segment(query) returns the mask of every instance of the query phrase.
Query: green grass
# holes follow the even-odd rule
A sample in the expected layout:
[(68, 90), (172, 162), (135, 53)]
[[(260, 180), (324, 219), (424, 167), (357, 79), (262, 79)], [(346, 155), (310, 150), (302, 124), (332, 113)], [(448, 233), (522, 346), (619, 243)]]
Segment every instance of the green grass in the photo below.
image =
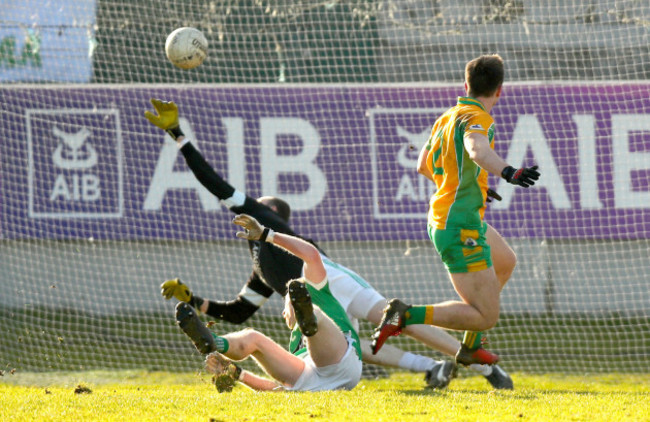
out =
[[(363, 380), (355, 390), (317, 393), (257, 393), (239, 385), (232, 393), (220, 394), (209, 384), (206, 373), (183, 373), (128, 371), (111, 372), (107, 371), (55, 373), (6, 373), (0, 379), (0, 420), (79, 421), (281, 421), (415, 421), (428, 420), (461, 421), (650, 421), (648, 406), (650, 399), (650, 375), (608, 374), (586, 376), (551, 374), (541, 375), (513, 374), (515, 391), (492, 391), (485, 380), (462, 370), (460, 376), (443, 392), (424, 390), (420, 375), (394, 373), (387, 379)], [(85, 387), (89, 392), (74, 392), (80, 386)]]

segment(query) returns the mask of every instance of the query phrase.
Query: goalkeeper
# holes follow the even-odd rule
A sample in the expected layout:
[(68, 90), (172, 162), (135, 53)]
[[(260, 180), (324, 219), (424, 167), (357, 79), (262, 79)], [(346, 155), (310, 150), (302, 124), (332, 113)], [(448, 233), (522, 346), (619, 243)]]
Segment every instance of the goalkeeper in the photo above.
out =
[[(249, 249), (253, 265), (252, 273), (236, 298), (231, 301), (206, 300), (192, 293), (188, 286), (177, 279), (167, 281), (161, 286), (163, 295), (167, 300), (172, 297), (188, 303), (211, 317), (237, 324), (243, 323), (261, 307), (274, 292), (285, 295), (287, 281), (300, 277), (303, 264), (301, 260), (269, 244), (249, 240)], [(297, 236), (289, 225), (291, 207), (284, 201), (275, 197), (262, 197), (257, 200), (234, 188), (217, 173), (184, 135), (179, 126), (177, 107), (174, 103), (151, 99), (157, 115), (148, 111), (144, 114), (150, 122), (169, 133), (176, 142), (189, 167), (203, 186), (220, 199), (223, 204), (234, 213), (245, 213), (254, 217), (262, 224), (277, 232)], [(321, 249), (332, 292), (347, 312), (357, 328), (359, 319), (367, 320), (376, 325), (380, 322), (383, 310), (387, 303), (385, 299), (355, 272), (328, 259)], [(387, 347), (376, 355), (371, 354), (370, 341), (362, 340), (363, 362), (395, 367), (424, 373), (427, 386), (433, 388), (445, 388), (456, 372), (455, 363), (448, 361), (435, 361), (431, 358), (403, 351), (394, 347)], [(407, 329), (406, 333), (432, 348), (452, 356), (460, 349), (460, 342), (448, 333), (435, 327), (415, 326)], [(509, 376), (501, 369), (494, 371), (492, 366), (485, 366), (478, 362), (471, 367), (483, 374), (494, 388), (511, 388), (512, 382)], [(486, 351), (488, 357), (494, 355)]]
[[(205, 367), (214, 374), (213, 381), (219, 392), (230, 391), (237, 380), (255, 390), (262, 391), (292, 390), (297, 391), (317, 391), (355, 388), (360, 379), (362, 371), (361, 352), (358, 335), (345, 311), (330, 291), (326, 270), (319, 251), (314, 245), (302, 239), (273, 231), (262, 226), (253, 217), (243, 214), (235, 217), (233, 222), (243, 228), (236, 236), (264, 244), (274, 244), (281, 250), (290, 252), (304, 262), (303, 276), (288, 282), (283, 315), (288, 326), (291, 330), (290, 352), (257, 330), (248, 329), (218, 337), (202, 324), (190, 305), (184, 302), (178, 303), (176, 314), (178, 325), (190, 338), (201, 353), (208, 354)], [(231, 361), (245, 359), (252, 356), (273, 381), (243, 370)]]
[(428, 217), (428, 234), (447, 268), (453, 285), (461, 300), (451, 301), (424, 306), (409, 306), (396, 299), (391, 300), (380, 325), (373, 336), (373, 352), (377, 352), (389, 336), (398, 334), (414, 324), (424, 324), (457, 330), (466, 330), (461, 347), (456, 355), (456, 362), (465, 365), (486, 361), (482, 346), (482, 332), (494, 326), (499, 317), (500, 293), (516, 265), (516, 255), (495, 229), (483, 221), (486, 203), (489, 199), (488, 172), (501, 176), (509, 183), (526, 188), (533, 185), (540, 175), (536, 166), (517, 169), (510, 166), (494, 152), (494, 122), (489, 113), (500, 97), (504, 74), (503, 60), (497, 55), (485, 55), (468, 62), (465, 69), (465, 88), (467, 96), (459, 98), (457, 104), (436, 120), (429, 139), (422, 149), (418, 161), (418, 172), (434, 182), (438, 189), (431, 199)]

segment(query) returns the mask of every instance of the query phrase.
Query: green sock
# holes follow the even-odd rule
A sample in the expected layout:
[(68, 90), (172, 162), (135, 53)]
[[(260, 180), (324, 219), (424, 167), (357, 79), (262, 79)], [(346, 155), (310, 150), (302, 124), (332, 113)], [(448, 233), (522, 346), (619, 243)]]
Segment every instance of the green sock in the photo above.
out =
[(434, 310), (432, 305), (427, 305), (425, 306), (411, 306), (406, 313), (405, 317), (404, 325), (425, 324), (432, 325), (433, 321), (433, 316)]
[(465, 331), (462, 343), (470, 349), (474, 349), (480, 347), (482, 343), (481, 344), (482, 336), (482, 332)]
[(223, 337), (217, 336), (216, 334), (212, 333), (212, 334), (215, 339), (217, 350), (220, 353), (225, 353), (228, 351), (229, 347), (229, 343), (227, 339)]

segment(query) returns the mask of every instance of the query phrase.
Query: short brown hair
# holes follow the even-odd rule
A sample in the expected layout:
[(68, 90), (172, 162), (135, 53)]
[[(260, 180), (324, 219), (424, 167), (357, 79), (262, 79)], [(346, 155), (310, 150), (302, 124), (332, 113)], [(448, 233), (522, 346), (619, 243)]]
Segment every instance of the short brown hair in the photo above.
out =
[(473, 97), (488, 97), (494, 94), (502, 84), (504, 79), (504, 63), (502, 58), (497, 54), (491, 55), (483, 55), (468, 62), (465, 68), (465, 80), (468, 85), (468, 94)]
[(271, 196), (267, 196), (258, 198), (258, 202), (263, 203), (270, 207), (275, 207), (277, 213), (285, 222), (289, 222), (291, 212), (291, 208), (287, 202), (279, 198)]

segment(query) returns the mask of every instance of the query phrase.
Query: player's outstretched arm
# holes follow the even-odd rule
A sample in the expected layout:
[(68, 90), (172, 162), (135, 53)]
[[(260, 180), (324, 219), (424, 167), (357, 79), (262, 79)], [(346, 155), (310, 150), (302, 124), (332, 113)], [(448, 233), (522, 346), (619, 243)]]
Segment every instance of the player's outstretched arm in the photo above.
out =
[(188, 166), (200, 183), (221, 201), (228, 208), (236, 214), (244, 213), (253, 216), (264, 225), (278, 232), (294, 234), (287, 222), (271, 209), (243, 192), (236, 189), (225, 180), (207, 161), (203, 156), (184, 135), (179, 126), (178, 113), (178, 106), (173, 102), (169, 102), (151, 98), (151, 102), (157, 114), (145, 110), (145, 117), (153, 124), (169, 133), (172, 138), (178, 142), (180, 149)]
[(165, 281), (161, 285), (161, 293), (164, 298), (168, 300), (173, 297), (182, 302), (188, 303), (189, 304), (200, 312), (204, 312), (206, 307), (202, 298), (194, 295), (189, 287), (178, 278)]
[(251, 215), (264, 225), (278, 232), (294, 234), (288, 223), (281, 218), (275, 211), (241, 191), (237, 190), (218, 174), (210, 165), (196, 148), (189, 141), (182, 146), (181, 151), (188, 166), (200, 183), (214, 195), (221, 200), (222, 203), (234, 213)]
[(256, 391), (263, 391), (278, 392), (287, 391), (284, 387), (277, 382), (257, 375), (253, 373), (247, 371), (243, 371), (240, 382), (250, 388)]
[(155, 126), (168, 132), (172, 138), (178, 142), (181, 147), (181, 151), (189, 167), (201, 184), (229, 207), (243, 205), (246, 199), (255, 200), (246, 196), (243, 192), (238, 191), (218, 174), (210, 165), (196, 148), (185, 137), (179, 126), (178, 112), (178, 108), (174, 102), (169, 102), (151, 98), (151, 102), (157, 114), (155, 114), (148, 110), (145, 113), (145, 117)]
[(273, 290), (264, 284), (254, 272), (244, 287), (240, 292), (235, 300), (227, 301), (220, 301), (204, 299), (192, 293), (189, 287), (177, 278), (168, 280), (161, 284), (161, 293), (164, 298), (169, 300), (173, 297), (182, 302), (186, 302), (199, 311), (217, 319), (235, 324), (241, 324), (251, 317), (273, 293)]
[(251, 317), (268, 299), (272, 295), (274, 291), (261, 280), (258, 275), (253, 272), (247, 283), (241, 290), (236, 299), (229, 301), (224, 301), (206, 300), (206, 305), (204, 310), (205, 314), (217, 319), (235, 324), (239, 324), (243, 323)]
[(206, 370), (214, 375), (212, 379), (218, 392), (230, 392), (237, 381), (256, 391), (283, 391), (285, 390), (278, 382), (262, 377), (256, 375), (243, 369), (226, 357), (216, 352), (206, 356), (205, 363)]

